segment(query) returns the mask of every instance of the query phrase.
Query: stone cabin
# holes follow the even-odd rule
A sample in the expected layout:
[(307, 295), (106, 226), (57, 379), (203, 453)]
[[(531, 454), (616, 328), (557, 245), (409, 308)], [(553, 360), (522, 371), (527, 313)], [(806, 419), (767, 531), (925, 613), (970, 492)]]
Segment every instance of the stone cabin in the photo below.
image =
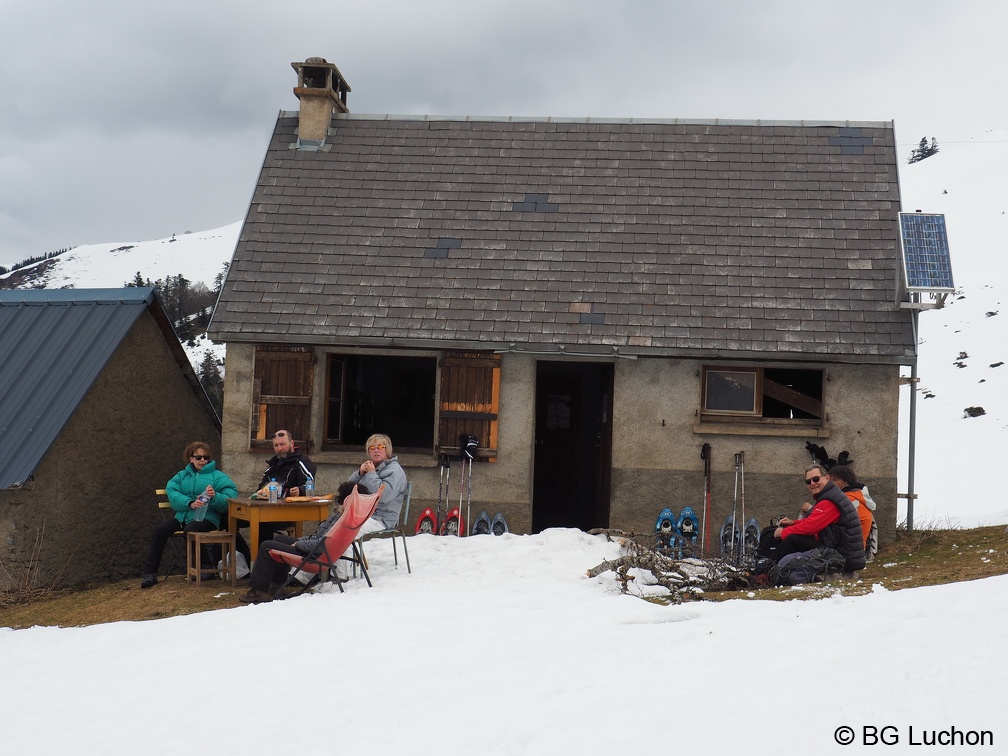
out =
[(0, 291), (0, 432), (5, 442), (0, 450), (0, 590), (30, 583), (37, 587), (76, 585), (98, 579), (114, 579), (138, 575), (152, 529), (162, 516), (154, 494), (183, 466), (182, 451), (191, 440), (205, 440), (219, 451), (220, 423), (152, 288)]
[[(503, 512), (514, 532), (537, 532), (550, 526), (613, 527), (650, 532), (662, 507), (703, 509), (703, 443), (712, 447), (712, 541), (736, 502), (736, 453), (743, 452), (746, 518), (793, 514), (807, 497), (801, 475), (811, 459), (805, 442), (850, 452), (879, 504), (880, 537), (890, 538), (895, 528), (900, 367), (916, 362), (915, 339), (901, 279), (897, 153), (892, 122), (846, 122), (517, 118), (360, 115), (347, 111), (349, 87), (337, 68), (318, 57), (294, 64), (299, 111), (279, 113), (209, 334), (227, 344), (223, 444), (241, 487), (257, 484), (273, 429), (289, 427), (320, 468), (320, 488), (333, 489), (363, 458), (363, 442), (372, 431), (388, 432), (414, 485), (411, 518), (439, 498), (439, 454), (458, 455), (460, 433), (479, 440), (479, 459), (472, 474), (472, 514)], [(456, 472), (447, 500), (461, 499)]]

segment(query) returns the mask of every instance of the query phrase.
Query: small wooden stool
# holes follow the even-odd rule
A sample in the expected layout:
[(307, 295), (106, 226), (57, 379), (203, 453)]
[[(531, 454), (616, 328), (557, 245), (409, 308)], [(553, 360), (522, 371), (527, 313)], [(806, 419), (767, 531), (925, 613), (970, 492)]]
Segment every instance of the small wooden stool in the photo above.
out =
[[(194, 578), (198, 586), (201, 582), (203, 568), (201, 562), (203, 545), (212, 544), (220, 544), (222, 548), (222, 559), (223, 565), (221, 571), (230, 581), (232, 587), (236, 587), (236, 538), (234, 534), (227, 531), (193, 532), (187, 533), (187, 580)], [(217, 571), (216, 566), (212, 566), (208, 570)]]

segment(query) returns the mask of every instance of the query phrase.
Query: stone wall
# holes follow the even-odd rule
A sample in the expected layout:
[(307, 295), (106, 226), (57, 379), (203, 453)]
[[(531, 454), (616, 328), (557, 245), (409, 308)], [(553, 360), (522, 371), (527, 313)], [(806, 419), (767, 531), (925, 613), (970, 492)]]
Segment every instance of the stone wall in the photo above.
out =
[(144, 313), (117, 349), (38, 466), (32, 480), (20, 489), (0, 492), (0, 588), (20, 580), (27, 571), (37, 569), (37, 585), (77, 585), (95, 580), (139, 576), (142, 560), (147, 550), (152, 528), (162, 518), (154, 493), (183, 467), (182, 452), (186, 444), (199, 438), (220, 451), (217, 427), (180, 370), (151, 314)]
[[(801, 475), (811, 460), (805, 446), (807, 440), (827, 448), (834, 456), (844, 448), (852, 453), (859, 476), (868, 484), (880, 508), (877, 514), (882, 540), (890, 539), (895, 532), (899, 367), (825, 363), (824, 405), (829, 416), (823, 428), (772, 427), (756, 424), (711, 424), (698, 421), (702, 361), (697, 360), (642, 358), (615, 361), (610, 526), (650, 532), (660, 510), (668, 505), (678, 513), (687, 504), (701, 516), (704, 486), (700, 446), (710, 442), (713, 452), (711, 527), (719, 530), (735, 499), (734, 454), (744, 450), (746, 513), (765, 525), (771, 516), (795, 514), (807, 494)], [(472, 518), (480, 511), (503, 512), (513, 532), (528, 532), (532, 521), (536, 356), (505, 353), (502, 357), (498, 462), (474, 464)], [(224, 444), (232, 472), (242, 491), (251, 491), (260, 480), (266, 454), (249, 451), (253, 346), (229, 343), (225, 383)], [(414, 485), (410, 517), (414, 521), (425, 506), (436, 506), (440, 474), (433, 454), (400, 454), (400, 460)], [(357, 452), (312, 452), (312, 458), (319, 466), (319, 489), (334, 489), (364, 458), (364, 449)], [(453, 463), (448, 502), (459, 503), (458, 462)], [(318, 424), (325, 410), (321, 389), (313, 397), (312, 419)], [(320, 347), (314, 386), (324, 387), (324, 350)], [(810, 365), (779, 363), (780, 367), (806, 367)]]

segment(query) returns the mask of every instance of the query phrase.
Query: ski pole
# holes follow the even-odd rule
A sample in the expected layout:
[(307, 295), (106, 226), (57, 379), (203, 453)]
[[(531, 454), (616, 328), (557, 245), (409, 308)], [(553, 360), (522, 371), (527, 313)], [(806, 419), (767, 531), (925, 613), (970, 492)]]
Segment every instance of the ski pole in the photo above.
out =
[(468, 475), (467, 492), (466, 515), (467, 528), (471, 526), (471, 494), (472, 472), (473, 459), (469, 458)]
[(701, 451), (701, 457), (704, 461), (704, 501), (702, 507), (702, 511), (703, 517), (701, 529), (701, 541), (703, 548), (705, 554), (709, 552), (709, 543), (708, 518), (710, 502), (710, 456), (711, 448), (709, 443), (703, 443)]
[(437, 505), (437, 521), (434, 528), (436, 534), (441, 520), (441, 512), (445, 472), (445, 455), (441, 454), (439, 457), (439, 489)]
[(745, 512), (745, 492), (744, 469), (744, 451), (739, 451), (740, 469), (740, 506), (742, 526), (740, 530), (740, 556), (744, 561), (745, 555), (745, 546), (744, 542), (745, 536), (745, 525), (746, 521)]
[(467, 527), (471, 527), (471, 494), (472, 472), (472, 467), (478, 443), (477, 439), (473, 436), (469, 435), (466, 442), (465, 452), (469, 462), (467, 495), (466, 522)]
[[(466, 493), (466, 447), (462, 446), (462, 455), (458, 455), (462, 458), (462, 466), (459, 470), (459, 522), (456, 531), (459, 536), (467, 535), (463, 531), (468, 523), (463, 523), (462, 518), (462, 498)], [(473, 461), (470, 459), (469, 466), (471, 471), (473, 467)]]
[(446, 470), (445, 483), (445, 506), (444, 519), (441, 518), (441, 514), (439, 510), (439, 523), (438, 530), (444, 534), (447, 534), (445, 519), (447, 518), (450, 494), (450, 457), (446, 454), (444, 457)]
[(740, 460), (739, 453), (735, 453), (735, 467), (734, 494), (733, 500), (732, 523), (732, 531), (730, 535), (731, 542), (730, 557), (733, 562), (737, 562), (736, 555), (736, 540), (735, 535), (737, 524), (737, 514), (739, 487), (739, 470)]

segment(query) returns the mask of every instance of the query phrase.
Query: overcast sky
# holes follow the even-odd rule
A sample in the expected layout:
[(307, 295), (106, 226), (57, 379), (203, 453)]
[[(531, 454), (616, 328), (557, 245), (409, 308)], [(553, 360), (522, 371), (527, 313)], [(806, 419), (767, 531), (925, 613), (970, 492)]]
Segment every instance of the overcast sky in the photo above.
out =
[(278, 110), (296, 110), (294, 62), (318, 55), (337, 65), (352, 88), (348, 105), (353, 113), (519, 116), (848, 120), (893, 120), (904, 157), (923, 135), (946, 141), (982, 140), (988, 129), (1008, 127), (1006, 90), (1008, 6), (1003, 0), (802, 2), (597, 0), (302, 0), (298, 2), (207, 0), (164, 3), (54, 0), (0, 0), (0, 265), (84, 243), (146, 240), (222, 226), (243, 219)]

